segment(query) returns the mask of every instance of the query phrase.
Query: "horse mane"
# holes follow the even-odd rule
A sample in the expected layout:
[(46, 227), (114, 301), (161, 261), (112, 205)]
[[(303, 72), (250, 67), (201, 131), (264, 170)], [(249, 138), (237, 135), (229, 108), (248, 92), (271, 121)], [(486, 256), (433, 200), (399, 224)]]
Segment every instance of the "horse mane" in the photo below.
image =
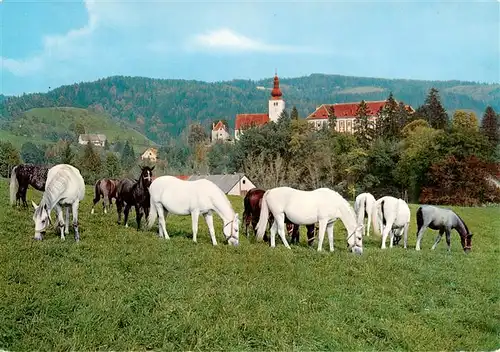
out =
[(464, 220), (455, 212), (454, 212), (455, 214), (461, 222), (463, 225), (466, 231), (466, 234), (469, 234), (470, 232)]

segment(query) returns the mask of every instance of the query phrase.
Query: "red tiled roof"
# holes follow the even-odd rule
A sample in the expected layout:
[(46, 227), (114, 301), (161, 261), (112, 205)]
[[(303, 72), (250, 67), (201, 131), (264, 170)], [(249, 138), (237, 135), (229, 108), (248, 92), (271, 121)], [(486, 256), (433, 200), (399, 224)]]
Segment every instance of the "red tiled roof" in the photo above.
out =
[(216, 131), (221, 129), (225, 130), (226, 127), (225, 126), (222, 121), (218, 120), (220, 121), (213, 127), (213, 131)]
[(238, 114), (236, 115), (235, 126), (235, 130), (240, 130), (242, 127), (259, 126), (263, 125), (270, 121), (269, 116), (266, 112), (265, 114)]
[[(323, 104), (319, 107), (311, 114), (306, 119), (327, 119), (329, 114), (328, 112), (333, 106), (334, 110), (335, 116), (344, 118), (347, 117), (355, 117), (357, 112), (358, 107), (360, 102), (354, 102), (350, 103)], [(370, 101), (366, 102), (368, 110), (368, 116), (376, 116), (380, 109), (385, 105), (386, 101)], [(413, 112), (414, 110), (410, 105), (406, 105), (407, 111)]]

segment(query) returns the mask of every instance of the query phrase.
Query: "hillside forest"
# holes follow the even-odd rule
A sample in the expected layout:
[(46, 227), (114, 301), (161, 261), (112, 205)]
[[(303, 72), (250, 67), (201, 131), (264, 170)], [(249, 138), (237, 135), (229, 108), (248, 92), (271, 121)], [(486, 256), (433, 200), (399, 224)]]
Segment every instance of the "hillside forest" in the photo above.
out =
[[(361, 100), (357, 111), (354, 135), (335, 131), (335, 110), (331, 111), (328, 125), (317, 131), (303, 117), (295, 106), (283, 112), (278, 122), (246, 129), (239, 141), (210, 143), (208, 127), (200, 123), (190, 123), (178, 138), (170, 138), (160, 146), (155, 169), (155, 174), (213, 174), (243, 172), (259, 187), (268, 188), (285, 185), (306, 190), (329, 186), (351, 200), (359, 193), (367, 191), (378, 197), (384, 195), (403, 197), (412, 202), (437, 204), (476, 205), (500, 201), (500, 194), (494, 180), (500, 177), (499, 116), (490, 105), (485, 109), (480, 120), (474, 111), (456, 110), (451, 117), (442, 104), (439, 91), (431, 87), (423, 104), (411, 115), (400, 101), (399, 105), (391, 92), (386, 98), (388, 103), (378, 112), (378, 123), (374, 126), (369, 122), (365, 101)], [(30, 142), (25, 142), (19, 150), (10, 142), (0, 142), (0, 173), (8, 176), (9, 168), (22, 161), (33, 163), (68, 163), (79, 167), (88, 185), (102, 177), (137, 177), (139, 164), (147, 164), (138, 157), (144, 150), (135, 150), (132, 143), (121, 140), (106, 144), (103, 148), (91, 145), (81, 146), (76, 145), (78, 126), (73, 126), (75, 134), (43, 147)]]

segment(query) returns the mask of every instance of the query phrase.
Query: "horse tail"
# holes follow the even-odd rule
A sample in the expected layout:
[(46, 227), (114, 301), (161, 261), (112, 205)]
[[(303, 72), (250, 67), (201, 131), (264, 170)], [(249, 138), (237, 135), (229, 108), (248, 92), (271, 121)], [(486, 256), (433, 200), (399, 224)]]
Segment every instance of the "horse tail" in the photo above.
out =
[(14, 166), (11, 172), (10, 187), (10, 204), (13, 205), (15, 204), (16, 198), (16, 194), (18, 190), (19, 186), (16, 170), (18, 166)]
[(357, 213), (358, 219), (358, 225), (364, 223), (364, 220), (366, 208), (366, 202), (367, 204), (366, 196), (360, 203), (358, 206)]
[(417, 226), (417, 233), (423, 225), (423, 214), (422, 207), (419, 207), (417, 210), (416, 214)]
[(373, 204), (372, 213), (372, 223), (375, 235), (376, 234), (380, 234), (379, 221), (380, 216), (384, 217), (383, 216), (381, 209), (383, 206), (383, 201), (377, 201)]
[(150, 206), (148, 218), (147, 227), (149, 229), (153, 226), (157, 219), (157, 211), (156, 207), (154, 203), (153, 197), (150, 194)]
[(95, 194), (94, 199), (98, 201), (100, 198), (100, 184), (102, 180), (98, 180), (95, 184)]
[(257, 239), (260, 240), (262, 239), (265, 233), (267, 227), (269, 216), (269, 208), (267, 202), (267, 198), (269, 190), (264, 193), (262, 200), (261, 209), (259, 219), (259, 221), (256, 228), (257, 230)]

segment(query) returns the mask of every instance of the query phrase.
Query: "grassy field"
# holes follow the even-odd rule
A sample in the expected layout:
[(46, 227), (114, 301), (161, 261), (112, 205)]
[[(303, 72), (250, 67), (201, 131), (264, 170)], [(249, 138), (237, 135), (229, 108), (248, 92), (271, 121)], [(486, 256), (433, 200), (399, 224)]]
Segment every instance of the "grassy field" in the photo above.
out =
[(6, 131), (0, 131), (0, 138), (4, 141), (9, 141), (19, 148), (28, 141), (40, 144), (45, 143), (52, 143), (45, 135), (47, 131), (52, 132), (67, 132), (71, 130), (70, 126), (75, 123), (80, 123), (85, 127), (86, 133), (104, 133), (110, 142), (116, 141), (118, 139), (131, 141), (135, 148), (143, 149), (149, 146), (152, 142), (145, 136), (130, 127), (123, 125), (104, 114), (101, 114), (78, 108), (66, 107), (68, 108), (38, 108), (32, 109), (17, 117), (13, 125), (16, 129), (12, 132)]
[[(417, 206), (413, 204), (408, 251), (401, 247), (381, 251), (379, 236), (366, 239), (363, 256), (356, 256), (346, 251), (345, 230), (339, 221), (336, 225), (335, 252), (318, 252), (306, 246), (304, 233), (299, 245), (287, 251), (278, 239), (276, 249), (243, 238), (238, 248), (222, 245), (221, 218), (215, 218), (219, 246), (211, 246), (206, 225), (201, 218), (197, 245), (191, 241), (190, 217), (168, 216), (167, 223), (171, 241), (160, 240), (156, 235), (157, 226), (150, 231), (138, 231), (132, 227), (127, 229), (116, 224), (116, 210), (104, 216), (100, 202), (97, 213), (90, 215), (92, 195), (90, 186), (80, 210), (81, 243), (75, 244), (72, 232), (63, 243), (54, 231), (48, 231), (43, 242), (35, 242), (31, 210), (14, 209), (8, 205), (8, 184), (2, 179), (0, 185), (0, 220), (0, 348), (17, 351), (38, 350), (254, 350), (492, 350), (500, 347), (500, 248), (499, 244), (500, 208), (455, 208), (474, 232), (472, 253), (464, 255), (457, 233), (452, 233), (452, 252), (447, 253), (445, 239), (434, 252), (430, 250), (435, 235), (429, 231), (424, 235), (422, 252), (415, 252), (415, 213)], [(239, 197), (231, 197), (234, 207), (241, 214), (243, 200)], [(39, 202), (41, 193), (29, 189), (28, 198)]]

